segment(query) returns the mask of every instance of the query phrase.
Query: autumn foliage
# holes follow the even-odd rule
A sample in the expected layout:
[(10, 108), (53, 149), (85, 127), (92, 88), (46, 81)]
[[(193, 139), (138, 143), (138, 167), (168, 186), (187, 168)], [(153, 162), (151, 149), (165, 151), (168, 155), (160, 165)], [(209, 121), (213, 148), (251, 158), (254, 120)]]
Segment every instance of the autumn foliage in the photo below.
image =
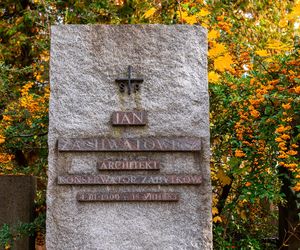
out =
[[(213, 192), (213, 215), (215, 242), (215, 249), (235, 248), (242, 249), (268, 249), (269, 245), (263, 244), (264, 239), (276, 235), (277, 228), (278, 206), (285, 207), (299, 215), (300, 168), (299, 163), (299, 132), (300, 68), (299, 49), (300, 1), (277, 0), (269, 1), (208, 1), (197, 0), (143, 1), (137, 0), (125, 1), (44, 1), (40, 0), (26, 1), (7, 1), (0, 3), (0, 174), (31, 174), (39, 177), (38, 213), (43, 211), (47, 163), (47, 135), (49, 88), (49, 36), (51, 24), (96, 23), (124, 24), (151, 23), (201, 25), (208, 29), (208, 73), (211, 109), (211, 146), (213, 154), (211, 161)], [(289, 232), (297, 233), (300, 218), (288, 222), (282, 242), (289, 245)]]

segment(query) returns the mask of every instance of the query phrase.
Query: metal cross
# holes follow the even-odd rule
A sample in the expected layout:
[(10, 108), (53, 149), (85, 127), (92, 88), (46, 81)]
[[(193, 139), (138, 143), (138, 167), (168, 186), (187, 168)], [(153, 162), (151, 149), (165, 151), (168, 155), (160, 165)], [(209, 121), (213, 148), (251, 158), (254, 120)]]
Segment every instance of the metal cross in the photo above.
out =
[(127, 84), (128, 94), (129, 95), (130, 95), (132, 91), (132, 87), (133, 88), (133, 92), (139, 91), (139, 84), (143, 82), (143, 79), (141, 78), (131, 78), (132, 68), (131, 66), (128, 66), (128, 78), (119, 78), (115, 80), (119, 85), (120, 91), (123, 92), (125, 91), (125, 87)]

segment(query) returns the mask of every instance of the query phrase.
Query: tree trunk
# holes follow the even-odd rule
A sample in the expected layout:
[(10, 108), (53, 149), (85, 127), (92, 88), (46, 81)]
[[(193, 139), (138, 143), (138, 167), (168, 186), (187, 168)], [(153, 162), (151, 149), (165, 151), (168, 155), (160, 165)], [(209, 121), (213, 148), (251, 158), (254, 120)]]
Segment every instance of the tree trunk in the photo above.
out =
[(287, 169), (281, 167), (280, 171), (281, 179), (283, 183), (282, 187), (281, 192), (285, 194), (286, 203), (279, 207), (279, 250), (296, 250), (300, 249), (300, 222), (299, 218), (300, 212), (300, 208), (297, 208), (300, 203), (299, 192), (297, 198), (297, 194), (291, 189), (292, 183), (291, 185), (291, 180)]

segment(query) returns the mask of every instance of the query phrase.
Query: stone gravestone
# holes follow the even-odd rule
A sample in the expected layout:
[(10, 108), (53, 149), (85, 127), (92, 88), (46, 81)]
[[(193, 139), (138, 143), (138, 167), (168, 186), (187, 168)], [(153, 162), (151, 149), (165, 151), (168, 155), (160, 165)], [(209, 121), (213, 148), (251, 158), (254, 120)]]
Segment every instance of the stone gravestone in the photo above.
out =
[(212, 249), (211, 220), (211, 192), (209, 166), (209, 108), (207, 78), (207, 52), (206, 31), (199, 26), (131, 25), (118, 26), (102, 25), (61, 25), (52, 27), (51, 38), (51, 86), (49, 144), (49, 176), (47, 199), (47, 249), (105, 249)]
[[(34, 219), (34, 200), (36, 192), (36, 177), (30, 176), (20, 176), (9, 175), (5, 176), (0, 176), (0, 230), (4, 224), (8, 224), (12, 233), (17, 234), (16, 230), (20, 225), (20, 223), (31, 223)], [(12, 250), (32, 250), (35, 246), (33, 237), (28, 237), (24, 235), (14, 240)], [(3, 249), (0, 245), (1, 250)]]

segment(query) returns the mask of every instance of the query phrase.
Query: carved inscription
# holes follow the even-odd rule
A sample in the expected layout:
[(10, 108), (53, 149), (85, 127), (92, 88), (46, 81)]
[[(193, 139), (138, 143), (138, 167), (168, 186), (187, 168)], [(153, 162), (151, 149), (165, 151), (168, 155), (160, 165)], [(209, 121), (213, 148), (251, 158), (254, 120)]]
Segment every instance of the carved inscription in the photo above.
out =
[(112, 125), (146, 125), (147, 113), (144, 111), (134, 111), (126, 112), (116, 111), (118, 112), (113, 112), (112, 117)]
[(97, 166), (99, 170), (159, 170), (159, 161), (119, 161), (115, 160), (117, 161), (101, 161), (97, 163)]
[(178, 201), (179, 199), (179, 194), (175, 192), (95, 192), (82, 192), (77, 194), (77, 200), (85, 202), (90, 201), (146, 201)]
[(98, 151), (98, 152), (109, 151), (164, 151), (201, 151), (201, 138), (187, 137), (164, 138), (146, 137), (143, 138), (81, 138), (74, 138), (64, 139), (62, 138), (58, 140), (58, 151), (78, 151), (85, 152), (89, 151), (93, 152)]
[(141, 175), (118, 175), (120, 176), (112, 175), (72, 175), (58, 176), (58, 184), (61, 185), (200, 185), (202, 181), (201, 175), (181, 175), (167, 174), (165, 175), (155, 175), (151, 176)]

